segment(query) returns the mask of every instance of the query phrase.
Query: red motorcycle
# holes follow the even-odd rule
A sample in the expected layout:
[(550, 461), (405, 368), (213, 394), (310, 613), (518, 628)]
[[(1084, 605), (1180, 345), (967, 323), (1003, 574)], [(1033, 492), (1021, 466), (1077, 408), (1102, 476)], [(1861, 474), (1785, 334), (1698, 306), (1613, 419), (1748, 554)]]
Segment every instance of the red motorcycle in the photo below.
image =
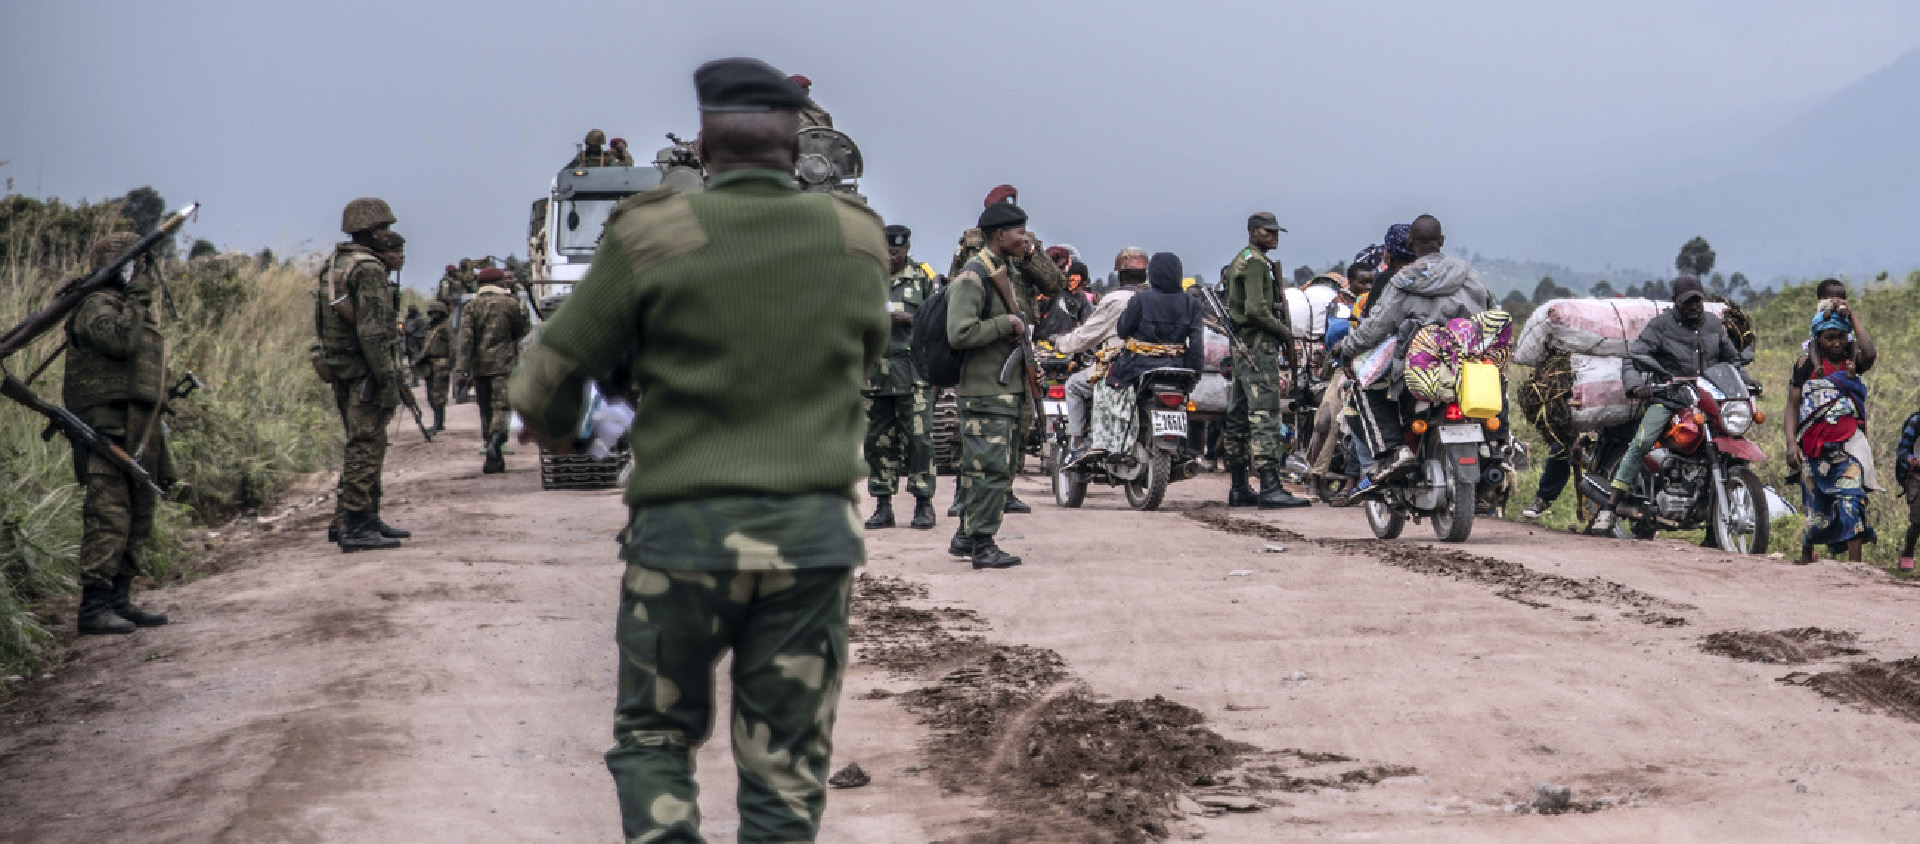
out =
[[(1753, 425), (1766, 419), (1756, 406), (1760, 385), (1751, 386), (1736, 365), (1724, 363), (1708, 368), (1702, 376), (1677, 378), (1653, 388), (1668, 406), (1677, 407), (1665, 432), (1645, 457), (1640, 472), (1615, 512), (1632, 537), (1648, 539), (1663, 531), (1706, 529), (1710, 545), (1734, 553), (1766, 554), (1769, 542), (1770, 516), (1764, 487), (1749, 466), (1767, 460), (1766, 455), (1744, 436)], [(1579, 485), (1583, 497), (1604, 508), (1611, 495), (1610, 479), (1631, 440), (1633, 426), (1621, 426), (1603, 436), (1584, 468)], [(1623, 526), (1615, 526), (1616, 535), (1623, 535)]]

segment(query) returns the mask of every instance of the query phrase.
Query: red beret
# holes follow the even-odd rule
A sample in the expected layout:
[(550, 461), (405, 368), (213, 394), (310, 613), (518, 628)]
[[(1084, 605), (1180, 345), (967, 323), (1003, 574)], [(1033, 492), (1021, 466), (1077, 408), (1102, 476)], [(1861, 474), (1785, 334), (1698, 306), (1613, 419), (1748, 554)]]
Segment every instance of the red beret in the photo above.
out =
[(811, 85), (810, 79), (803, 75), (795, 74), (789, 76), (788, 80), (804, 88), (810, 89)]
[(1071, 253), (1063, 247), (1057, 245), (1048, 247), (1044, 250), (1047, 257), (1057, 263), (1065, 259), (1070, 259)]
[(455, 265), (450, 264), (445, 266), (445, 272), (450, 274), (456, 272), (457, 269)]
[(482, 283), (489, 283), (499, 281), (506, 277), (506, 273), (502, 269), (491, 267), (480, 269), (476, 275), (476, 280)]
[(992, 189), (986, 197), (983, 206), (990, 206), (998, 202), (1017, 200), (1017, 189), (1007, 184), (1002, 184)]

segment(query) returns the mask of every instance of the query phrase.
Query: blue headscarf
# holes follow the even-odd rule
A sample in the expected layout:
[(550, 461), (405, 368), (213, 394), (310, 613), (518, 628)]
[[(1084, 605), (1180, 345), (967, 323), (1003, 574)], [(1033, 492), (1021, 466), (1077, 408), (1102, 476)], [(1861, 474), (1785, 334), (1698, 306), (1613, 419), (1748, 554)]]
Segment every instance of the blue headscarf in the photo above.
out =
[(1822, 309), (1811, 319), (1810, 334), (1816, 338), (1825, 330), (1838, 330), (1851, 333), (1853, 327), (1851, 321), (1845, 316), (1833, 310)]
[(1390, 256), (1412, 261), (1416, 256), (1410, 244), (1410, 224), (1400, 223), (1391, 225), (1385, 236), (1385, 247)]

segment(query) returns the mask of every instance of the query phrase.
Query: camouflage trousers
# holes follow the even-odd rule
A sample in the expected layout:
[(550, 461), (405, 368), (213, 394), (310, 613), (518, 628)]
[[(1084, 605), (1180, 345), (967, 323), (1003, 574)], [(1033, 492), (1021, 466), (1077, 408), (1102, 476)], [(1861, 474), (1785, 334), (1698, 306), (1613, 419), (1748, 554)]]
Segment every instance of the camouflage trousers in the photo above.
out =
[(367, 513), (377, 510), (382, 492), (381, 476), (388, 443), (388, 428), (397, 406), (387, 400), (390, 391), (377, 390), (364, 378), (333, 385), (337, 407), (345, 429), (346, 439), (336, 499), (336, 517), (349, 513)]
[(491, 438), (495, 432), (505, 433), (508, 429), (510, 410), (508, 399), (508, 375), (472, 377), (476, 405), (480, 413), (483, 442)]
[[(121, 470), (101, 459), (93, 458), (87, 462), (82, 520), (83, 531), (80, 551), (81, 583), (83, 587), (110, 588), (117, 577), (139, 575), (145, 545), (151, 534), (156, 498), (148, 488), (131, 482)], [(158, 479), (156, 451), (143, 456), (142, 465)]]
[(911, 394), (869, 396), (866, 403), (867, 419), (864, 452), (869, 469), (868, 494), (875, 497), (890, 497), (898, 491), (900, 477), (905, 474), (907, 491), (916, 498), (932, 498), (936, 489), (932, 438), (932, 394), (930, 390), (917, 390)]
[(1021, 421), (1025, 398), (1022, 394), (959, 397), (961, 453), (959, 463), (962, 509), (961, 532), (968, 535), (995, 535), (1000, 527), (1007, 497), (1010, 493), (1020, 444)]
[(1249, 355), (1234, 355), (1229, 409), (1224, 421), (1223, 455), (1230, 466), (1247, 466), (1256, 471), (1267, 468), (1279, 468), (1284, 456), (1280, 387), (1279, 340), (1258, 332), (1244, 331)]
[(656, 844), (701, 842), (693, 752), (711, 736), (716, 707), (713, 672), (722, 655), (732, 651), (730, 729), (737, 774), (738, 842), (813, 842), (825, 806), (834, 721), (847, 654), (851, 571), (864, 557), (858, 517), (844, 496), (724, 498), (636, 509), (621, 556), (628, 561), (615, 631), (620, 657), (614, 746), (605, 756), (618, 792), (626, 841)]
[(447, 403), (450, 391), (451, 365), (446, 359), (426, 359), (424, 376), (427, 380), (428, 400), (430, 407), (437, 409), (444, 409)]

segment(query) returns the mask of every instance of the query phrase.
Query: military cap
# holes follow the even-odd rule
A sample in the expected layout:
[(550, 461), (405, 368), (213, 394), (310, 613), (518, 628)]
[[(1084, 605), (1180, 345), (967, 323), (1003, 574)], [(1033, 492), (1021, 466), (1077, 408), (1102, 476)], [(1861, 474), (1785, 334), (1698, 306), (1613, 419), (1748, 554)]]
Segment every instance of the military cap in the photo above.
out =
[(1247, 225), (1249, 229), (1258, 228), (1273, 231), (1283, 232), (1287, 231), (1278, 224), (1277, 218), (1272, 212), (1262, 211), (1252, 214), (1248, 219)]
[(749, 58), (731, 58), (710, 61), (696, 70), (694, 79), (700, 110), (704, 113), (797, 111), (807, 106), (808, 102), (806, 91), (765, 62)]
[(89, 254), (89, 265), (94, 268), (101, 267), (114, 259), (138, 242), (139, 236), (130, 232), (120, 232), (107, 235), (93, 245)]
[(1028, 221), (1028, 215), (1016, 205), (1010, 202), (997, 202), (987, 206), (978, 219), (977, 227), (986, 232), (1023, 225)]
[(505, 272), (497, 268), (489, 267), (479, 270), (476, 276), (476, 281), (485, 284), (503, 280), (506, 276)]
[(1002, 184), (993, 188), (986, 197), (983, 204), (987, 206), (1002, 202), (1011, 203), (1017, 202), (1017, 189), (1009, 184)]
[(606, 134), (601, 130), (596, 128), (589, 131), (584, 138), (584, 144), (594, 146), (601, 145), (606, 142)]
[(884, 231), (888, 245), (893, 246), (904, 246), (909, 245), (912, 233), (909, 227), (895, 224), (886, 226)]
[(351, 234), (374, 228), (380, 225), (392, 225), (396, 220), (392, 211), (384, 200), (372, 197), (362, 197), (350, 201), (343, 210), (342, 229), (344, 233)]

